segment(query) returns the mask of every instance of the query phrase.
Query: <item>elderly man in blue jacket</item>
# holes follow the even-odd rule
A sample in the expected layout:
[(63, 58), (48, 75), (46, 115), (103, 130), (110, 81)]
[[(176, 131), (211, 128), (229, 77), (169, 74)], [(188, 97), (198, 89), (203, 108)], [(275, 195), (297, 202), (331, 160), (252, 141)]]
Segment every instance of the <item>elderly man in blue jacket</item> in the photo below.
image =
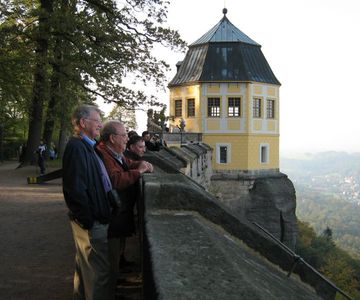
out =
[(107, 195), (112, 188), (110, 180), (104, 165), (94, 149), (95, 139), (99, 134), (102, 127), (101, 112), (96, 106), (86, 105), (80, 105), (73, 114), (73, 123), (75, 130), (75, 135), (68, 141), (63, 158), (63, 192), (66, 203), (69, 209), (69, 215), (76, 248), (74, 287), (73, 299), (78, 300), (104, 300), (111, 299), (113, 294), (111, 290), (111, 272), (108, 253), (108, 243), (107, 234), (111, 213), (111, 207)]

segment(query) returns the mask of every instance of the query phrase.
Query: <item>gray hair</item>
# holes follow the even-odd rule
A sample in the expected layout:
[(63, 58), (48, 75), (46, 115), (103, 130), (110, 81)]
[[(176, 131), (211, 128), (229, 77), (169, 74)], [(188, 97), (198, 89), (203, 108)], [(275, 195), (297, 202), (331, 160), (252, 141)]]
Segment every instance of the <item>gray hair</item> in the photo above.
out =
[(80, 121), (81, 119), (90, 117), (91, 112), (95, 111), (99, 113), (101, 116), (102, 112), (98, 107), (94, 105), (82, 104), (77, 107), (73, 113), (72, 118), (72, 123), (74, 126), (78, 126), (80, 123)]
[(109, 141), (111, 133), (112, 134), (116, 134), (117, 132), (117, 127), (120, 125), (124, 125), (121, 121), (117, 120), (110, 120), (106, 122), (103, 125), (100, 135), (100, 140), (105, 142)]

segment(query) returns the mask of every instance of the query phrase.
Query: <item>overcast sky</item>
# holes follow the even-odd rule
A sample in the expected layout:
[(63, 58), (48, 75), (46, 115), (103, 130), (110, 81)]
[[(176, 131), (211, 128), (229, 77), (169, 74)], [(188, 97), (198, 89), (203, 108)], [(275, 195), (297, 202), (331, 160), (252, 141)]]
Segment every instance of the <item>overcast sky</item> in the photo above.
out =
[[(303, 0), (299, 1), (277, 0), (254, 0), (250, 1), (236, 0), (170, 0), (168, 19), (168, 26), (179, 31), (183, 39), (189, 44), (195, 41), (215, 25), (223, 17), (222, 10), (225, 5), (228, 10), (227, 17), (234, 25), (262, 46), (262, 51), (276, 76), (282, 85), (280, 89), (280, 153), (326, 151), (331, 150), (352, 152), (360, 150), (360, 95), (360, 0)], [(169, 63), (174, 67), (169, 80), (174, 76), (176, 71), (175, 64), (184, 58), (184, 54), (175, 53), (166, 56)], [(162, 97), (168, 102), (168, 93)], [(139, 132), (144, 128), (140, 121)]]

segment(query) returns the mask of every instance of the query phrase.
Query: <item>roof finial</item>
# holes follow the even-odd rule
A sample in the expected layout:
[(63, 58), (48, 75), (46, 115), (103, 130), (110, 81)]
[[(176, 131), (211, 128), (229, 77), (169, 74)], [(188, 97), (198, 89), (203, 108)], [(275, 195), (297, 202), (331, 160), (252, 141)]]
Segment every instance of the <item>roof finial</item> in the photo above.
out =
[(226, 9), (228, 8), (223, 8), (223, 12), (224, 16), (226, 15), (228, 10)]

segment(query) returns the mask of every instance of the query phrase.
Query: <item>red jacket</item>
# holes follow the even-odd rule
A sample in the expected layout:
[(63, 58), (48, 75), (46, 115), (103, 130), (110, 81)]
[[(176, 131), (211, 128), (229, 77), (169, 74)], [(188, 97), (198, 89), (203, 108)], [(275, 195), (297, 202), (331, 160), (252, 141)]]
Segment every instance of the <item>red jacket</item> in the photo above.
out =
[(122, 157), (123, 161), (128, 165), (125, 169), (115, 157), (113, 152), (101, 141), (97, 147), (97, 151), (103, 160), (112, 184), (113, 188), (118, 190), (124, 206), (120, 214), (113, 215), (110, 222), (108, 233), (108, 238), (115, 238), (131, 236), (135, 232), (134, 213), (134, 207), (136, 199), (136, 183), (140, 176), (140, 172), (136, 170), (140, 162), (135, 161)]
[(109, 176), (113, 187), (114, 188), (120, 191), (124, 190), (135, 183), (139, 178), (141, 176), (140, 172), (136, 170), (140, 163), (139, 161), (134, 161), (124, 157), (124, 155), (122, 158), (128, 166), (130, 170), (125, 170), (115, 157), (112, 151), (107, 147), (105, 143), (101, 142), (97, 145), (97, 149), (101, 156), (103, 160)]

